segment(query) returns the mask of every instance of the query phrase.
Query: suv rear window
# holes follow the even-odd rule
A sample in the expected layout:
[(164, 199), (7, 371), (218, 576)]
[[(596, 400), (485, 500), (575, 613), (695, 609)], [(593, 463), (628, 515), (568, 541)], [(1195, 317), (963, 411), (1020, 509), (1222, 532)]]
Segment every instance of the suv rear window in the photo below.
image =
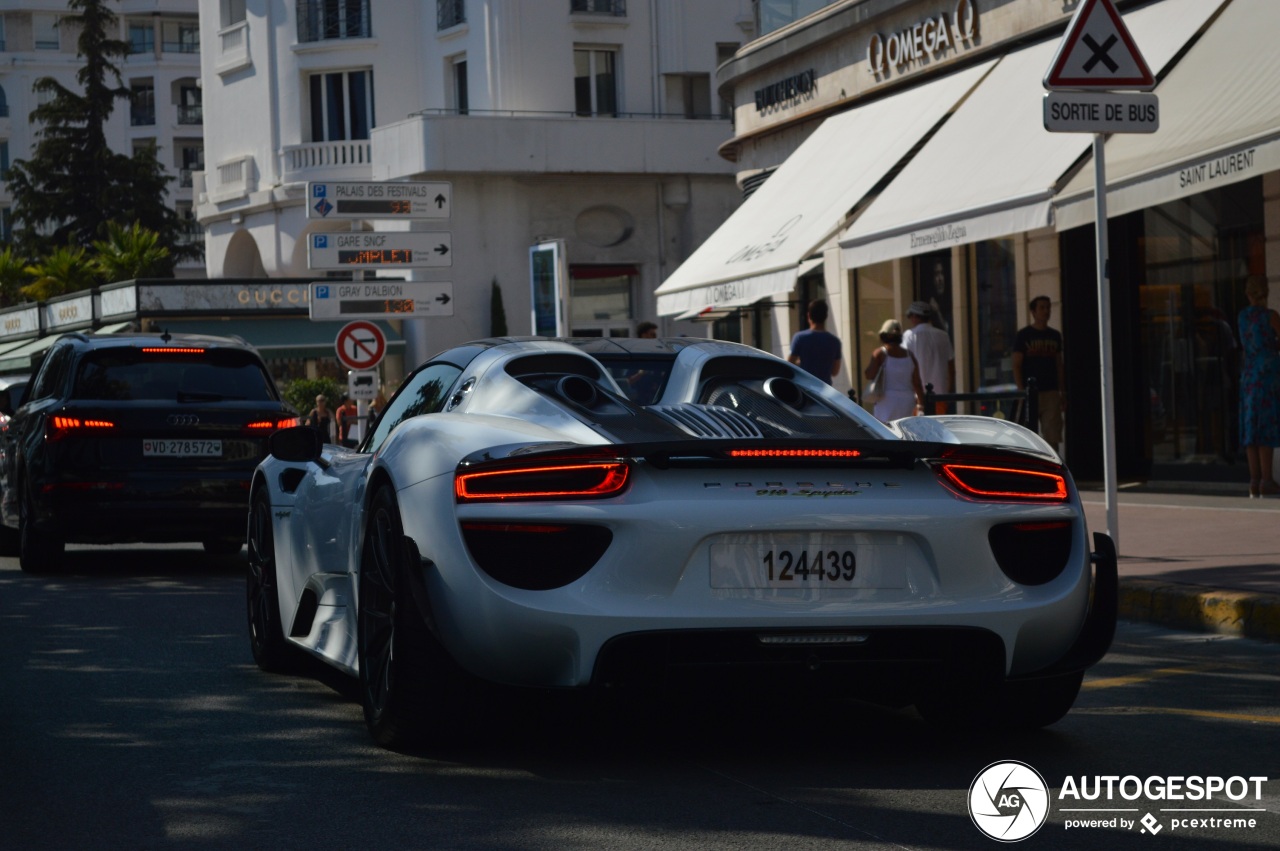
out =
[(275, 401), (276, 397), (269, 378), (254, 354), (241, 350), (209, 350), (199, 354), (158, 352), (145, 352), (140, 349), (123, 347), (90, 352), (82, 361), (77, 372), (72, 398), (87, 400), (112, 400), (217, 401), (222, 400)]

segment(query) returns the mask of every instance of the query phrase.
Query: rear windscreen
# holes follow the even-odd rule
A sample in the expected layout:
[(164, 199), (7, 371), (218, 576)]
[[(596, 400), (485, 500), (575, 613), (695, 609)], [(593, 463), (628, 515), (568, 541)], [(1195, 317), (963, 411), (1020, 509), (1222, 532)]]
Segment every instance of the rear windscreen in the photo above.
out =
[(133, 347), (90, 352), (81, 363), (76, 378), (73, 398), (86, 400), (241, 401), (274, 401), (278, 398), (270, 379), (253, 353), (237, 350), (212, 350), (199, 353), (149, 353)]

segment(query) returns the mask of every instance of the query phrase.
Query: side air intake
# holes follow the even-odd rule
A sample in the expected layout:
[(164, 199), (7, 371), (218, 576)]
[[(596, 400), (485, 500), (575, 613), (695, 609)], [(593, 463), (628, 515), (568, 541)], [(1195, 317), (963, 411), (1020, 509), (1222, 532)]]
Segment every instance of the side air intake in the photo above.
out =
[(724, 407), (692, 404), (650, 406), (646, 408), (691, 435), (701, 438), (762, 438), (763, 434), (755, 423), (742, 414)]

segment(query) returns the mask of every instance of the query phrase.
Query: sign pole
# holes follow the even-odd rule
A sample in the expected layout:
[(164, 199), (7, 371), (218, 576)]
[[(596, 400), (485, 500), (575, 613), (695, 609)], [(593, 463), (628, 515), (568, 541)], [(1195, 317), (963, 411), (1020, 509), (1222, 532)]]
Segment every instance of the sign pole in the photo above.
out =
[(1108, 244), (1105, 165), (1104, 155), (1105, 145), (1103, 133), (1096, 133), (1093, 142), (1093, 152), (1095, 179), (1095, 226), (1097, 253), (1097, 282), (1100, 348), (1100, 382), (1103, 416), (1102, 438), (1104, 467), (1104, 487), (1108, 534), (1119, 550), (1114, 394), (1112, 354), (1112, 327), (1110, 311), (1109, 250)]

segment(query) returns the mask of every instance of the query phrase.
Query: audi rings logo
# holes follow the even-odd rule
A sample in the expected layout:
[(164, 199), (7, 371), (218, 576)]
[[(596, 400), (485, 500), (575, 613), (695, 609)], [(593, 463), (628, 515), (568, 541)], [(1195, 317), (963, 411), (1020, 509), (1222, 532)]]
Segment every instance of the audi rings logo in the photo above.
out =
[(166, 419), (167, 424), (173, 426), (191, 426), (198, 425), (200, 421), (198, 416), (193, 414), (171, 414)]
[(977, 775), (969, 789), (968, 806), (971, 818), (978, 829), (990, 838), (1003, 842), (1016, 842), (1031, 836), (1044, 824), (1048, 815), (1050, 797), (1048, 787), (1042, 776), (1033, 767), (1017, 761), (1002, 761), (990, 764)]

